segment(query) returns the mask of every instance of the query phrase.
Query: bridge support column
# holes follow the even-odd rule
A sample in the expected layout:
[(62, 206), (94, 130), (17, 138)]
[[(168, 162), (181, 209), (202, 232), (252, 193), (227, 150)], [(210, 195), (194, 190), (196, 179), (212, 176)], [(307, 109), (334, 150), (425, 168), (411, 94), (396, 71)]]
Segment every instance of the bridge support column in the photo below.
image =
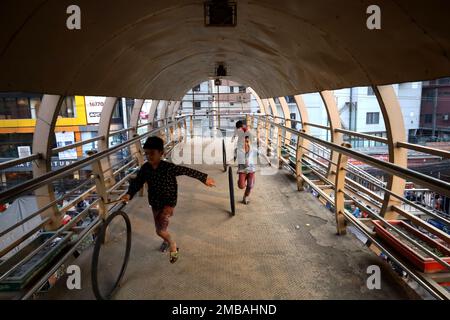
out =
[[(296, 173), (297, 187), (298, 191), (304, 191), (304, 180), (302, 176), (303, 175), (302, 166), (302, 159), (304, 154), (306, 153), (305, 148), (309, 148), (309, 141), (299, 136), (298, 136), (297, 140), (296, 157)], [(303, 99), (301, 95), (295, 95), (294, 98), (300, 117), (301, 124), (302, 128), (301, 127), (302, 132), (309, 134), (309, 128), (307, 124), (308, 120), (308, 114), (306, 106)]]
[[(142, 107), (144, 103), (144, 99), (136, 99), (133, 106), (130, 118), (130, 127), (132, 128), (130, 131), (130, 136), (134, 138), (137, 134), (137, 127), (139, 123), (139, 118)], [(133, 155), (137, 160), (140, 167), (144, 163), (144, 159), (142, 147), (140, 141), (137, 141), (137, 142), (130, 146), (132, 156)]]
[[(141, 99), (135, 99), (135, 102), (133, 106), (130, 118), (130, 126), (133, 128), (130, 132), (130, 136), (133, 137), (137, 135), (137, 127), (139, 123), (139, 119), (141, 110), (145, 100)], [(142, 166), (145, 161), (144, 152), (140, 141), (135, 141), (137, 142), (130, 146), (131, 153), (137, 160), (139, 166)], [(144, 187), (139, 191), (139, 196), (143, 196)]]
[[(41, 158), (34, 161), (32, 167), (33, 173), (33, 177), (36, 178), (51, 171), (51, 167), (52, 147), (50, 142), (54, 139), (50, 138), (55, 134), (55, 128), (61, 105), (64, 100), (64, 96), (54, 95), (44, 95), (38, 112), (32, 146), (32, 153), (41, 154)], [(34, 195), (35, 193), (38, 208), (42, 208), (56, 199), (52, 183), (35, 190)], [(49, 217), (51, 219), (45, 227), (46, 230), (57, 230), (61, 225), (61, 220), (62, 218), (56, 205), (40, 213), (43, 218)]]
[[(105, 203), (109, 202), (109, 195), (107, 190), (116, 183), (115, 182), (111, 166), (110, 155), (92, 164), (92, 168), (96, 178), (96, 190), (101, 199), (99, 206), (99, 215), (105, 219), (108, 208)], [(113, 112), (118, 98), (112, 97), (107, 97), (100, 117), (98, 135), (105, 137), (98, 142), (98, 151), (100, 152), (108, 149), (109, 147), (110, 126)]]
[[(341, 123), (338, 109), (334, 95), (333, 91), (321, 91), (320, 95), (324, 103), (325, 108), (328, 116), (330, 130), (331, 142), (341, 145), (343, 142), (343, 134), (334, 130), (340, 128), (341, 128)], [(336, 164), (338, 160), (339, 155), (336, 151), (331, 151), (331, 155), (330, 160), (334, 163), (329, 163), (328, 170), (328, 178), (331, 182), (335, 179), (336, 169)]]
[[(406, 133), (401, 108), (392, 85), (372, 87), (377, 98), (383, 117), (387, 134), (389, 155), (389, 162), (396, 164), (407, 169), (407, 150), (403, 148), (397, 147), (397, 142), (402, 142), (406, 141)], [(387, 219), (395, 219), (398, 217), (398, 213), (393, 210), (393, 206), (401, 204), (401, 201), (393, 197), (386, 192), (380, 214)], [(405, 187), (405, 179), (395, 176), (389, 175), (387, 181), (386, 188), (391, 191), (399, 195), (403, 195)]]
[[(285, 126), (289, 128), (293, 127), (291, 125), (290, 112), (288, 104), (285, 97), (280, 97), (278, 98), (283, 112), (285, 120)], [(285, 134), (286, 140), (290, 142), (291, 137), (291, 133), (288, 131), (287, 130)]]
[[(335, 178), (335, 201), (334, 205), (335, 209), (335, 213), (337, 232), (338, 235), (342, 235), (346, 234), (346, 223), (344, 213), (345, 207), (345, 198), (344, 194), (345, 184), (346, 170), (348, 160), (348, 156), (339, 153), (338, 157)], [(347, 143), (340, 144), (344, 147), (350, 148), (352, 146)]]

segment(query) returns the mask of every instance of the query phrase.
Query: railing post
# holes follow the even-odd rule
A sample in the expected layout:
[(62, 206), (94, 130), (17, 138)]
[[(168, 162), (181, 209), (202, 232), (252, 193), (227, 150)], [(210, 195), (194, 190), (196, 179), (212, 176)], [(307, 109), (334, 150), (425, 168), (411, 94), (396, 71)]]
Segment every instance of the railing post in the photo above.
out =
[(182, 126), (181, 121), (179, 122), (177, 122), (176, 127), (177, 125), (178, 141), (180, 142), (182, 138)]
[[(96, 191), (101, 198), (100, 205), (100, 213), (102, 217), (106, 217), (107, 209), (106, 202), (109, 202), (109, 197), (107, 190), (115, 184), (115, 180), (113, 175), (113, 171), (111, 167), (110, 156), (108, 156), (95, 162), (92, 166), (94, 174), (96, 178)], [(112, 117), (117, 100), (115, 97), (107, 97), (101, 113), (99, 124), (98, 135), (106, 137), (98, 142), (98, 151), (100, 152), (108, 149), (109, 147), (110, 126)]]
[(271, 125), (268, 119), (266, 117), (266, 140), (267, 156), (269, 157), (271, 156), (271, 152), (270, 145), (271, 147), (271, 142), (269, 141), (270, 137), (269, 138), (271, 130), (270, 129)]
[[(55, 134), (55, 128), (61, 105), (64, 100), (64, 96), (52, 95), (44, 95), (43, 97), (41, 106), (38, 113), (33, 137), (32, 152), (41, 154), (42, 157), (33, 161), (33, 177), (35, 178), (51, 171), (51, 161), (52, 153), (50, 141), (52, 141), (51, 136)], [(55, 200), (53, 185), (49, 184), (35, 190), (36, 201), (39, 209), (45, 206), (50, 202)], [(41, 213), (41, 217), (50, 217), (50, 221), (45, 227), (46, 230), (55, 230), (60, 227), (62, 218), (56, 205)]]
[(283, 163), (281, 159), (282, 157), (282, 129), (280, 125), (278, 128), (277, 126), (277, 152), (278, 164), (278, 168), (281, 169)]
[[(289, 108), (288, 104), (285, 97), (284, 96), (278, 98), (279, 101), (284, 115), (285, 121), (285, 126), (289, 128), (291, 128), (291, 122)], [(285, 136), (287, 142), (288, 140), (290, 144), (291, 137), (291, 133), (288, 131), (286, 131)]]
[[(335, 178), (335, 204), (334, 202), (337, 233), (338, 235), (342, 235), (346, 234), (346, 223), (344, 214), (345, 206), (345, 198), (344, 194), (345, 184), (346, 170), (348, 160), (348, 156), (339, 153), (338, 157)], [(340, 144), (344, 147), (350, 148), (352, 146), (347, 143)]]
[(174, 125), (176, 124), (172, 123), (169, 127), (168, 129), (169, 131), (169, 136), (170, 142), (172, 142), (173, 144), (174, 140)]
[[(303, 182), (304, 184), (302, 165), (302, 159), (304, 154), (306, 153), (305, 148), (309, 148), (309, 141), (299, 136), (298, 136), (297, 140), (296, 159), (296, 173), (297, 187), (299, 192), (304, 190)], [(309, 133), (309, 128), (307, 124), (308, 120), (308, 114), (306, 106), (303, 99), (300, 94), (293, 97), (294, 98), (300, 117), (302, 127), (301, 131), (307, 134)]]
[(256, 124), (256, 131), (257, 143), (257, 147), (259, 151), (260, 143), (261, 134), (260, 129), (260, 116), (259, 114), (256, 118), (257, 123)]
[[(296, 172), (297, 190), (299, 191), (303, 191), (304, 189), (304, 184), (303, 186), (304, 181), (303, 177), (302, 160), (304, 152), (303, 148), (302, 147), (307, 141), (307, 140), (299, 136), (297, 137), (296, 156)], [(303, 129), (302, 132), (307, 133)]]

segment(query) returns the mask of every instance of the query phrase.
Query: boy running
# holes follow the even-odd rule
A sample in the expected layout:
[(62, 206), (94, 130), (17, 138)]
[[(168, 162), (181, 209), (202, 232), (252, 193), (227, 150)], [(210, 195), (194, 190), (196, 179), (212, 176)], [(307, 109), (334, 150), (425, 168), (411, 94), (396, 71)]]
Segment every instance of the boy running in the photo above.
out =
[(255, 173), (256, 169), (254, 163), (255, 152), (252, 150), (250, 138), (249, 136), (245, 136), (243, 150), (238, 149), (238, 158), (242, 159), (242, 162), (239, 162), (237, 171), (239, 176), (238, 181), (238, 187), (245, 190), (242, 203), (249, 204), (249, 197), (255, 183)]
[(169, 246), (170, 250), (170, 262), (175, 263), (179, 256), (179, 250), (174, 239), (167, 230), (169, 222), (169, 219), (172, 215), (177, 202), (177, 191), (178, 187), (176, 177), (182, 175), (186, 175), (197, 179), (210, 187), (215, 186), (215, 181), (206, 174), (196, 170), (187, 167), (174, 164), (160, 159), (164, 153), (163, 139), (153, 136), (147, 139), (143, 147), (145, 153), (148, 161), (144, 163), (138, 172), (137, 177), (131, 180), (128, 191), (121, 199), (126, 202), (132, 199), (137, 192), (143, 187), (146, 182), (148, 186), (148, 201), (152, 208), (155, 224), (156, 232), (164, 241), (161, 247), (161, 251), (165, 252)]
[(234, 161), (236, 161), (238, 154), (237, 150), (242, 150), (244, 147), (244, 140), (246, 136), (250, 138), (250, 141), (252, 141), (250, 131), (246, 125), (244, 125), (243, 121), (239, 120), (238, 120), (235, 125), (236, 127), (234, 131), (233, 138), (232, 136), (231, 143), (232, 141), (233, 143), (237, 136), (237, 143), (236, 147), (234, 151)]

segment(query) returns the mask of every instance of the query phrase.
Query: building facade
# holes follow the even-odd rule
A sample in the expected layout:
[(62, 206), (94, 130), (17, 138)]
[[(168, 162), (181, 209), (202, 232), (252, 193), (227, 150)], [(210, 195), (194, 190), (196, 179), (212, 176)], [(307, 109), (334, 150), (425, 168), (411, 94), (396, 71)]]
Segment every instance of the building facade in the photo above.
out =
[[(0, 93), (0, 162), (2, 162), (29, 155), (33, 153), (32, 146), (37, 116), (42, 100), (42, 95), (19, 92), (11, 92), (9, 93)], [(89, 139), (97, 136), (100, 115), (106, 97), (68, 96), (63, 101), (56, 124), (55, 133), (51, 142), (52, 148), (60, 147)], [(23, 182), (32, 178), (32, 162), (23, 164), (0, 171), (0, 191)], [(96, 141), (79, 147), (55, 154), (51, 161), (52, 169), (57, 169), (65, 166), (85, 156), (87, 151), (97, 149)], [(127, 124), (133, 100), (126, 99), (119, 99), (111, 123), (111, 131), (123, 129)], [(71, 180), (90, 175), (89, 167), (79, 171), (77, 176), (68, 177), (61, 183), (71, 185)], [(111, 145), (121, 142), (123, 137), (115, 134), (110, 140)], [(65, 189), (62, 184), (60, 189)]]

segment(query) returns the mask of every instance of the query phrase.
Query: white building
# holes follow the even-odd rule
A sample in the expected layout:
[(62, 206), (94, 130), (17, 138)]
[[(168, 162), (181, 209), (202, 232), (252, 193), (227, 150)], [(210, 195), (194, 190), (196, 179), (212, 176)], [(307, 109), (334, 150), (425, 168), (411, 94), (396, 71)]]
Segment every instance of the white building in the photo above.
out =
[[(371, 87), (357, 87), (344, 89), (334, 91), (335, 98), (337, 103), (343, 128), (354, 131), (384, 137), (386, 136), (386, 132), (382, 114), (376, 98)], [(395, 84), (394, 89), (398, 97), (403, 115), (406, 136), (414, 135), (419, 126), (422, 86), (422, 82), (414, 82), (410, 83)], [(319, 93), (302, 94), (304, 102), (307, 107), (309, 120), (310, 123), (326, 126), (328, 125), (327, 114), (322, 100)], [(328, 130), (314, 127), (310, 127), (311, 134), (322, 139), (329, 139), (329, 134)], [(295, 103), (291, 97), (286, 97), (289, 105), (291, 119), (299, 120), (299, 115)], [(366, 147), (380, 144), (372, 141), (370, 146), (369, 141), (360, 139), (354, 139), (352, 143), (354, 147)], [(252, 109), (257, 107), (256, 99), (252, 99)], [(277, 107), (279, 116), (283, 114), (279, 105)]]

